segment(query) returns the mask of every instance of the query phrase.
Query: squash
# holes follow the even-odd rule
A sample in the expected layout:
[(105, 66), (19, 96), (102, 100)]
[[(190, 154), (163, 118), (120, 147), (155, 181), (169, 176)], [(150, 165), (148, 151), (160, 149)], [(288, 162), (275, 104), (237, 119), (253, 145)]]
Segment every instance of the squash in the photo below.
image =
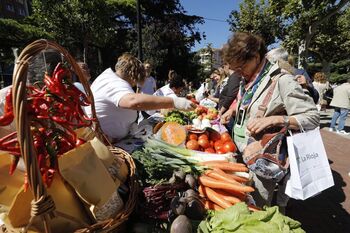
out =
[(185, 143), (187, 134), (186, 133), (186, 128), (181, 125), (175, 122), (167, 122), (162, 126), (161, 131), (161, 139), (166, 142), (170, 144), (178, 146), (179, 145)]

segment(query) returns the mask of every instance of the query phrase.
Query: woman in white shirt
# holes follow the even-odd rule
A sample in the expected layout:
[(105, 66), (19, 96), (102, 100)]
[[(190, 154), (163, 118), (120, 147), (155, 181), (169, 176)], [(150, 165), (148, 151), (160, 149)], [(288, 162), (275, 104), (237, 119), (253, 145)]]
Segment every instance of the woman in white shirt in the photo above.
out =
[[(115, 72), (110, 68), (106, 70), (96, 78), (91, 87), (94, 97), (96, 113), (104, 133), (114, 141), (121, 139), (128, 135), (131, 125), (137, 120), (137, 111), (144, 110), (149, 110), (175, 108), (183, 110), (192, 110), (195, 106), (192, 102), (184, 98), (172, 97), (162, 97), (144, 94), (135, 93), (132, 87), (134, 87), (138, 84), (142, 86), (145, 79), (145, 70), (143, 64), (135, 57), (129, 54), (124, 54), (119, 57), (116, 65), (115, 66)], [(87, 113), (91, 113), (91, 109), (87, 109)]]

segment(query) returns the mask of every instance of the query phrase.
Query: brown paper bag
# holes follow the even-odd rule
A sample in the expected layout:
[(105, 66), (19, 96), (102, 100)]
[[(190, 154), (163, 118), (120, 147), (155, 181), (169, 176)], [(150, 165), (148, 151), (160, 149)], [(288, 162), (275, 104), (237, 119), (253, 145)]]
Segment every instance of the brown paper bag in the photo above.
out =
[(94, 131), (91, 128), (87, 127), (81, 127), (83, 128), (79, 128), (75, 130), (76, 133), (78, 138), (85, 139), (83, 140), (87, 141), (91, 140), (96, 136)]
[(119, 158), (110, 151), (107, 146), (102, 143), (96, 136), (94, 139), (90, 141), (93, 148), (94, 148), (95, 152), (98, 157), (103, 163), (114, 180), (118, 179), (123, 183), (125, 182), (127, 178), (129, 173), (128, 168), (124, 159), (120, 158)]
[(9, 175), (9, 169), (11, 162), (11, 156), (7, 152), (1, 151), (0, 152), (0, 205), (1, 205), (3, 209), (8, 208), (9, 208), (12, 202), (12, 201), (23, 184), (24, 180), (24, 173), (17, 169), (15, 171), (13, 175)]
[(90, 142), (87, 142), (82, 145), (64, 154), (58, 159), (60, 172), (63, 177), (76, 191), (81, 198), (89, 204), (100, 207), (109, 200), (112, 195), (119, 187), (120, 183), (115, 183), (111, 177), (107, 170), (97, 156)]
[[(77, 229), (81, 228), (92, 223), (83, 205), (70, 186), (65, 183), (59, 174), (55, 174), (52, 184), (47, 190), (48, 194), (52, 197), (56, 207), (56, 211), (57, 211), (71, 217), (67, 218), (58, 215), (50, 220), (50, 225), (53, 232), (71, 232)], [(32, 192), (29, 190), (24, 192), (23, 188), (21, 188), (14, 199), (10, 208), (8, 215), (8, 223), (14, 228), (26, 226), (29, 222), (30, 218), (31, 202), (34, 198)], [(40, 218), (37, 218), (33, 223), (31, 229), (35, 231), (43, 232), (44, 230), (42, 222)], [(76, 219), (76, 222), (72, 219)]]

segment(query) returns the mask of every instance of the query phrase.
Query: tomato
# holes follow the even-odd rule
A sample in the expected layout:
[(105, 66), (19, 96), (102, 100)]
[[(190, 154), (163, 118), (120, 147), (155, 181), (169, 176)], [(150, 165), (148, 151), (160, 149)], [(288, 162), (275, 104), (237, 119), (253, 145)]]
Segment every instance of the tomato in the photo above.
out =
[(201, 147), (205, 149), (209, 147), (210, 147), (210, 143), (209, 143), (208, 139), (203, 138), (199, 138), (198, 143)]
[(201, 134), (198, 138), (198, 140), (202, 139), (209, 140), (207, 135), (205, 133)]
[(225, 154), (226, 152), (225, 153), (224, 149), (217, 149), (216, 152), (218, 154)]
[(205, 152), (210, 153), (215, 153), (215, 150), (211, 147), (208, 148), (207, 149), (206, 147)]
[(214, 143), (214, 147), (216, 151), (223, 149), (224, 144), (223, 143), (221, 140), (219, 140)]
[(221, 139), (221, 137), (219, 133), (210, 133), (209, 138), (211, 139), (209, 140), (216, 141), (217, 141)]
[(221, 139), (224, 143), (225, 142), (231, 141), (232, 143), (231, 135), (230, 137), (229, 133), (225, 132), (226, 133), (221, 134)]
[(210, 147), (213, 147), (214, 149), (214, 141), (210, 140), (209, 143), (210, 143)]
[(223, 149), (226, 153), (230, 152), (234, 152), (236, 151), (236, 147), (234, 143), (232, 142), (225, 142), (223, 148)]
[(188, 135), (189, 140), (197, 140), (198, 138), (197, 134), (191, 133)]
[(197, 141), (195, 140), (189, 140), (186, 144), (186, 148), (193, 150), (197, 150), (199, 149), (199, 145)]

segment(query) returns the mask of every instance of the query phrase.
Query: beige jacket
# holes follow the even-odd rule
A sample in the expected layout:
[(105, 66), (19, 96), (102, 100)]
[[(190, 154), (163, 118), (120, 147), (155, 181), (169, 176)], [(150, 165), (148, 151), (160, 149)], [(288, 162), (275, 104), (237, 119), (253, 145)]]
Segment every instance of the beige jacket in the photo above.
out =
[(334, 107), (350, 109), (350, 83), (345, 83), (335, 88), (334, 91), (333, 98), (330, 104), (330, 105)]
[[(302, 88), (296, 80), (295, 76), (286, 73), (279, 77), (271, 98), (264, 116), (283, 115), (294, 116), (304, 130), (310, 130), (319, 126), (320, 117), (316, 107), (311, 97), (305, 94)], [(253, 97), (251, 102), (246, 111), (246, 116), (245, 118), (247, 122), (252, 118), (254, 118), (258, 110), (268, 92), (269, 87), (271, 83), (271, 78), (275, 76), (281, 72), (278, 62), (271, 67), (269, 72), (257, 89)], [(239, 148), (242, 152), (246, 144), (246, 140), (245, 143), (240, 143)], [(245, 139), (247, 140), (249, 136), (249, 131), (245, 128)]]

